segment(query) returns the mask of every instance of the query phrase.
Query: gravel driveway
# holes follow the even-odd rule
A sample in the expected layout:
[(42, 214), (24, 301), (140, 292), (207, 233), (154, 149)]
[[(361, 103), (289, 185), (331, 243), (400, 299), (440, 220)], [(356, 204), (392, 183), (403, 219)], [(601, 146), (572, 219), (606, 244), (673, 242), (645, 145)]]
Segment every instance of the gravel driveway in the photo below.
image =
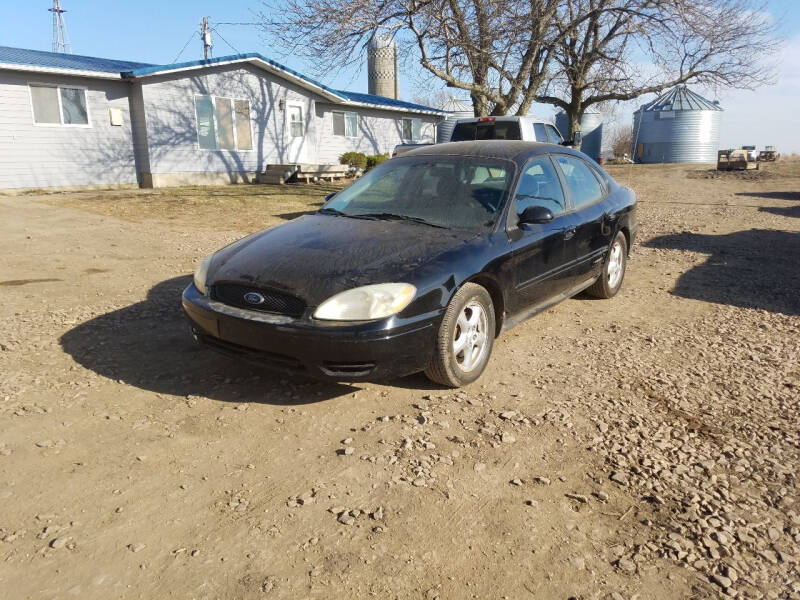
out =
[(278, 202), (268, 210), (243, 200), (236, 214), (207, 202), (196, 213), (163, 205), (150, 213), (139, 192), (89, 200), (81, 194), (0, 196), (0, 586), (0, 596), (19, 598), (564, 598), (800, 598), (800, 161), (783, 161), (755, 174), (718, 176), (701, 168), (644, 166), (611, 168), (613, 176), (639, 193), (641, 230), (622, 291), (613, 301), (574, 298), (502, 335), (483, 379), (459, 392), (437, 388), (419, 375), (380, 385), (345, 385), (293, 380), (246, 367), (191, 345), (180, 312), (179, 295), (199, 257), (240, 236), (243, 213), (271, 224), (294, 215)]

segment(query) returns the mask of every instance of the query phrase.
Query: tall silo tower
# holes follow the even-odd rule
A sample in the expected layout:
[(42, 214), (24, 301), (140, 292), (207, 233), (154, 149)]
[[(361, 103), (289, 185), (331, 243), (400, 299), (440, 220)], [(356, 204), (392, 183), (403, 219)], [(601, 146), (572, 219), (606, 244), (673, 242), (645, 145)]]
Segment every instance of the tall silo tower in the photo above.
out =
[(391, 34), (379, 34), (372, 37), (368, 45), (368, 93), (396, 99), (398, 98), (397, 65), (397, 46)]
[(474, 117), (474, 110), (471, 102), (467, 101), (451, 96), (442, 103), (439, 108), (447, 112), (446, 118), (437, 125), (436, 138), (437, 143), (442, 143), (449, 142), (457, 119)]
[[(603, 128), (602, 115), (599, 111), (590, 108), (585, 110), (580, 122), (581, 140), (581, 151), (595, 160), (597, 160), (601, 157)], [(567, 114), (560, 110), (556, 115), (555, 120), (556, 127), (559, 131), (565, 140), (569, 138), (569, 120)]]
[(634, 113), (633, 132), (633, 155), (636, 163), (712, 163), (717, 161), (721, 120), (723, 110), (717, 101), (710, 101), (680, 85), (666, 92), (650, 103), (643, 105)]

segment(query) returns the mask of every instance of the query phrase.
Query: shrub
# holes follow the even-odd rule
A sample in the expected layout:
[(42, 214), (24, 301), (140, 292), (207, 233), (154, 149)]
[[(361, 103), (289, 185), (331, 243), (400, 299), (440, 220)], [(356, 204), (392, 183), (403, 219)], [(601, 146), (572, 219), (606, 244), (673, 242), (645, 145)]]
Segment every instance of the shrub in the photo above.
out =
[(365, 169), (368, 164), (368, 157), (364, 153), (358, 152), (344, 152), (339, 158), (340, 164), (345, 164), (356, 168)]
[(377, 155), (366, 156), (366, 170), (369, 170), (382, 163), (389, 159), (389, 154), (377, 154)]

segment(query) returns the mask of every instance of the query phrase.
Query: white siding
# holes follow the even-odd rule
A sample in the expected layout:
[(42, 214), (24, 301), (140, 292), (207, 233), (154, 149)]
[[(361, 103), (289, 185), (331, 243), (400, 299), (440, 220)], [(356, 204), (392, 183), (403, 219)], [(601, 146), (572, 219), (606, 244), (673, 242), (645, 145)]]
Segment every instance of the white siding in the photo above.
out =
[[(400, 118), (418, 118), (422, 121), (421, 134), (422, 139), (433, 142), (435, 137), (435, 126), (436, 118), (432, 116), (329, 104), (318, 102), (316, 109), (316, 117), (318, 122), (316, 143), (318, 163), (338, 163), (338, 157), (346, 151), (356, 151), (371, 154), (391, 153), (394, 147), (403, 142)], [(357, 136), (353, 138), (333, 135), (333, 111), (350, 111), (359, 114)]]
[[(284, 100), (284, 106), (292, 102), (302, 102), (306, 108), (306, 134), (303, 140), (305, 157), (302, 162), (316, 162), (316, 150), (311, 143), (316, 137), (313, 101), (319, 99), (312, 94), (251, 66), (209, 68), (199, 71), (142, 79), (142, 90), (145, 109), (150, 168), (152, 174), (199, 173), (236, 173), (261, 171), (266, 164), (295, 162), (297, 157), (289, 143), (286, 109), (279, 110), (279, 101)], [(196, 128), (195, 95), (207, 95), (249, 100), (253, 135), (253, 151), (217, 150), (206, 150), (199, 148)]]
[[(96, 185), (136, 184), (129, 106), (129, 86), (127, 82), (9, 71), (0, 71), (0, 189)], [(87, 102), (91, 127), (34, 126), (28, 83), (42, 83), (83, 86), (87, 88)], [(123, 115), (123, 126), (110, 126), (109, 108), (119, 109)]]

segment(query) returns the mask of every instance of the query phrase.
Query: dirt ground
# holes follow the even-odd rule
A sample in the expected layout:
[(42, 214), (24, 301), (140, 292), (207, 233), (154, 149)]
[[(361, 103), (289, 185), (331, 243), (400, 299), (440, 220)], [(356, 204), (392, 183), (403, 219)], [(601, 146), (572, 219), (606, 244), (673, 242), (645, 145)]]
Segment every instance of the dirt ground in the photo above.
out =
[(484, 377), (464, 391), (442, 390), (418, 375), (380, 385), (345, 385), (294, 380), (247, 367), (192, 345), (182, 318), (179, 297), (197, 261), (226, 242), (315, 208), (329, 188), (260, 186), (0, 196), (0, 598), (383, 598), (500, 599), (799, 598), (800, 590), (800, 162), (782, 162), (746, 176), (717, 177), (700, 167), (612, 166), (612, 175), (639, 193), (641, 230), (621, 293), (610, 302), (575, 297), (503, 334)]

